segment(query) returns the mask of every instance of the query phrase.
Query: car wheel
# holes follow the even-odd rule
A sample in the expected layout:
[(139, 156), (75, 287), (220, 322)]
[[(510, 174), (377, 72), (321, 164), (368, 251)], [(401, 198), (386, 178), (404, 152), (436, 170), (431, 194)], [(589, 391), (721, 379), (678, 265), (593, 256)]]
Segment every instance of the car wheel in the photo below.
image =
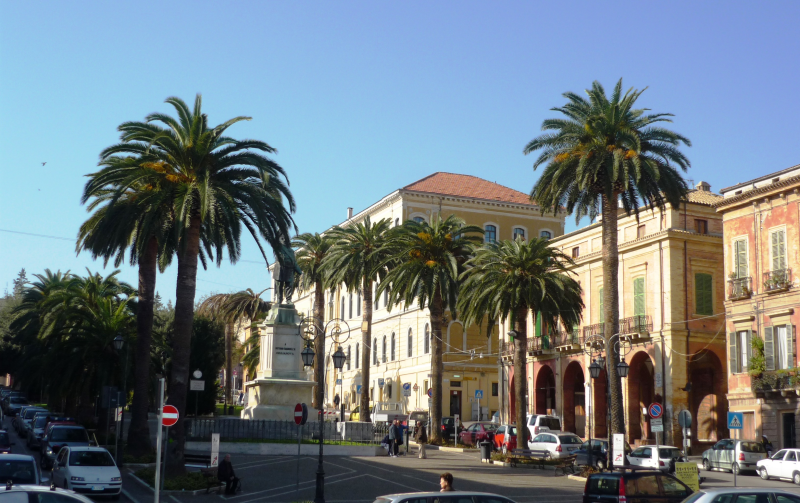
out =
[(761, 467), (761, 468), (758, 473), (759, 473), (759, 476), (764, 480), (768, 480), (770, 479), (770, 475), (769, 477), (766, 467)]
[(731, 473), (736, 474), (736, 475), (740, 474), (740, 468), (737, 462), (732, 465)]
[(793, 476), (793, 480), (794, 484), (799, 485), (800, 485), (800, 472), (794, 472)]
[(711, 469), (711, 467), (708, 459), (703, 459), (702, 463), (704, 471), (710, 471)]
[(605, 463), (603, 460), (599, 459), (596, 462), (596, 468), (600, 471), (606, 470), (605, 469)]

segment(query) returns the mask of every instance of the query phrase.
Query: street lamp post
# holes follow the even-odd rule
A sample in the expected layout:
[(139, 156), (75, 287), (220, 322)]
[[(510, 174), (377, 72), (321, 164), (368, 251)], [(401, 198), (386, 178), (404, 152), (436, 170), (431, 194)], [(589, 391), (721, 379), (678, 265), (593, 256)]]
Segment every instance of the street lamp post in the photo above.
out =
[[(301, 330), (301, 336), (306, 340), (306, 345), (300, 354), (305, 367), (312, 367), (316, 353), (311, 346), (318, 331), (322, 332), (323, 347), (318, 348), (320, 361), (322, 370), (320, 380), (317, 384), (321, 390), (325, 384), (325, 353), (324, 342), (326, 337), (330, 335), (337, 348), (332, 357), (333, 363), (336, 370), (342, 370), (347, 356), (342, 352), (341, 344), (350, 338), (350, 327), (343, 319), (332, 319), (323, 327), (312, 318), (305, 318), (301, 323), (301, 327), (305, 326), (305, 330)], [(324, 406), (320, 403), (319, 416), (319, 454), (314, 503), (325, 503), (324, 490), (324, 482), (325, 474), (323, 466), (324, 422)], [(326, 335), (327, 329), (334, 322), (332, 332)], [(340, 339), (345, 329), (347, 333), (347, 338)], [(348, 327), (343, 330), (341, 325)], [(308, 337), (303, 336), (304, 332)]]
[[(122, 466), (122, 457), (119, 453), (119, 443), (122, 439), (124, 424), (124, 405), (122, 406), (122, 412), (120, 420), (120, 428), (115, 440), (115, 455), (118, 466)], [(123, 380), (123, 389), (122, 394), (125, 398), (125, 402), (127, 402), (127, 381), (129, 360), (127, 348), (125, 354), (125, 360)], [(118, 334), (113, 341), (114, 346), (118, 354), (125, 346), (125, 341), (121, 334)], [(119, 392), (118, 394), (117, 405), (120, 406)]]

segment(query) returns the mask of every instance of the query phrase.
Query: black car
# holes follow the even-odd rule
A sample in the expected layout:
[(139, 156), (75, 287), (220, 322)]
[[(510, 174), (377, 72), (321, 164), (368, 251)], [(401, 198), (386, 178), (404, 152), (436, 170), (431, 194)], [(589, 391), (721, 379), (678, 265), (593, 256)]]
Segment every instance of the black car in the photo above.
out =
[(0, 430), (0, 454), (11, 454), (11, 448), (14, 444), (10, 439), (8, 432), (4, 430)]
[(449, 441), (449, 440), (454, 438), (454, 436), (461, 433), (464, 429), (463, 424), (459, 423), (457, 431), (456, 432), (454, 416), (449, 416), (447, 417), (442, 417), (441, 427), (442, 431), (442, 436), (445, 441)]
[(647, 469), (649, 470), (634, 470), (622, 472), (608, 472), (596, 474), (590, 474), (585, 485), (583, 497), (583, 503), (607, 503), (616, 502), (639, 503), (679, 503), (692, 494), (693, 490), (675, 477), (657, 470)]
[[(589, 440), (583, 442), (579, 450), (572, 453), (577, 455), (576, 464), (580, 466), (585, 465), (591, 465), (603, 471), (608, 465), (608, 459), (609, 441), (606, 439), (592, 439), (592, 452), (590, 457), (589, 448)], [(625, 451), (626, 455), (633, 451), (626, 441), (625, 446)]]

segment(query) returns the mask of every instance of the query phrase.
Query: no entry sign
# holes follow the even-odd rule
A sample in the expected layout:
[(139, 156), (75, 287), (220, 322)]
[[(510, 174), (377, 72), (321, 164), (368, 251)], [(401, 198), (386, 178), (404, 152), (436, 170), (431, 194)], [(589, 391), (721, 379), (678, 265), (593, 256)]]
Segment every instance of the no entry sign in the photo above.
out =
[(663, 409), (660, 403), (651, 403), (648, 408), (648, 413), (652, 419), (656, 419), (661, 418), (663, 413)]
[(307, 410), (307, 406), (303, 403), (297, 403), (294, 412), (294, 420), (297, 425), (304, 425), (307, 421), (308, 414)]
[(168, 427), (173, 425), (177, 423), (179, 417), (179, 413), (176, 407), (169, 405), (164, 405), (163, 409), (162, 418), (162, 425)]

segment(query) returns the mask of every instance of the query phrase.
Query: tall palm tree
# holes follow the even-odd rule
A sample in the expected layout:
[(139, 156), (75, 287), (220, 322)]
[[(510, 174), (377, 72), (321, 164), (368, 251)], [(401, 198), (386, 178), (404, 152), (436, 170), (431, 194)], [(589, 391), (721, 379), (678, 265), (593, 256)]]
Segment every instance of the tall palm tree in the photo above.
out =
[(525, 154), (541, 151), (534, 164), (534, 170), (544, 165), (544, 171), (531, 192), (531, 199), (540, 205), (544, 211), (558, 211), (562, 208), (576, 215), (576, 221), (587, 215), (594, 220), (602, 212), (603, 245), (602, 250), (603, 279), (604, 337), (610, 354), (606, 361), (610, 385), (611, 405), (611, 429), (617, 433), (623, 433), (623, 416), (621, 383), (616, 367), (619, 357), (617, 347), (609, 341), (619, 331), (617, 222), (620, 202), (626, 214), (638, 214), (640, 202), (650, 207), (664, 208), (667, 203), (677, 208), (689, 189), (680, 172), (690, 168), (690, 161), (679, 149), (680, 144), (692, 145), (686, 137), (657, 125), (662, 122), (671, 122), (671, 113), (648, 114), (648, 108), (633, 108), (644, 90), (630, 89), (623, 94), (621, 78), (608, 98), (600, 82), (594, 81), (587, 99), (569, 91), (563, 95), (568, 101), (564, 106), (551, 109), (563, 114), (566, 118), (546, 119), (541, 129), (548, 132), (530, 141), (524, 148)]
[(438, 215), (433, 217), (431, 224), (409, 220), (400, 227), (393, 228), (391, 246), (393, 267), (378, 288), (378, 295), (389, 288), (389, 307), (400, 302), (407, 306), (416, 302), (420, 309), (429, 308), (432, 333), (432, 357), (431, 386), (433, 391), (431, 413), (431, 441), (439, 443), (441, 439), (443, 356), (442, 329), (444, 312), (449, 310), (453, 318), (457, 318), (457, 301), (460, 285), (459, 276), (463, 272), (465, 263), (472, 255), (475, 249), (482, 241), (483, 230), (476, 226), (466, 226), (463, 220), (452, 215), (443, 221)]
[[(325, 288), (329, 286), (328, 274), (323, 266), (323, 262), (331, 249), (332, 241), (330, 237), (318, 234), (304, 233), (294, 237), (291, 245), (297, 249), (296, 256), (297, 262), (303, 273), (300, 277), (299, 287), (303, 292), (314, 288), (313, 317), (318, 325), (324, 323), (324, 315), (325, 311), (324, 298)], [(312, 408), (320, 410), (324, 407), (324, 388), (318, 385), (313, 398)], [(323, 382), (323, 368), (324, 362), (322, 358), (316, 358), (314, 362), (314, 380), (318, 383)], [(324, 333), (317, 327), (314, 346), (318, 348), (324, 347)]]
[[(248, 230), (266, 259), (260, 237), (275, 249), (281, 248), (280, 237), (289, 235), (295, 203), (287, 185), (285, 170), (264, 154), (276, 153), (275, 149), (264, 142), (255, 140), (237, 140), (223, 135), (229, 127), (250, 117), (236, 117), (214, 127), (209, 126), (206, 114), (202, 114), (202, 101), (198, 93), (192, 110), (180, 98), (172, 97), (165, 100), (176, 109), (177, 119), (161, 112), (148, 115), (145, 122), (130, 122), (121, 124), (122, 142), (106, 149), (101, 155), (116, 155), (149, 156), (158, 160), (130, 167), (124, 180), (117, 184), (123, 188), (136, 183), (160, 187), (170, 197), (178, 262), (172, 368), (168, 402), (178, 408), (181, 418), (185, 417), (198, 259), (205, 267), (207, 258), (221, 264), (225, 250), (233, 264), (239, 259), (242, 226)], [(168, 473), (173, 474), (185, 473), (184, 458), (185, 433), (183, 419), (172, 428), (175, 440), (169, 456)]]
[(548, 239), (536, 238), (528, 241), (518, 238), (513, 241), (490, 243), (478, 250), (473, 258), (467, 262), (467, 269), (462, 275), (463, 283), (459, 300), (459, 308), (465, 324), (480, 322), (487, 317), (490, 328), (498, 319), (502, 321), (509, 320), (515, 324), (515, 353), (514, 362), (516, 417), (516, 425), (526, 425), (527, 365), (527, 319), (531, 312), (541, 314), (543, 329), (556, 330), (560, 322), (567, 330), (580, 323), (583, 306), (580, 284), (568, 274), (568, 267), (574, 263), (559, 250), (548, 246)]
[(373, 286), (376, 281), (382, 281), (388, 272), (387, 261), (391, 255), (387, 244), (389, 239), (390, 219), (383, 219), (373, 223), (368, 215), (363, 222), (352, 223), (344, 227), (336, 226), (328, 234), (334, 243), (323, 262), (323, 267), (330, 273), (330, 285), (344, 284), (349, 291), (354, 292), (360, 289), (363, 293), (362, 340), (362, 392), (360, 402), (360, 420), (370, 422), (369, 400), (370, 352), (376, 348), (371, 348), (372, 319), (373, 309)]

